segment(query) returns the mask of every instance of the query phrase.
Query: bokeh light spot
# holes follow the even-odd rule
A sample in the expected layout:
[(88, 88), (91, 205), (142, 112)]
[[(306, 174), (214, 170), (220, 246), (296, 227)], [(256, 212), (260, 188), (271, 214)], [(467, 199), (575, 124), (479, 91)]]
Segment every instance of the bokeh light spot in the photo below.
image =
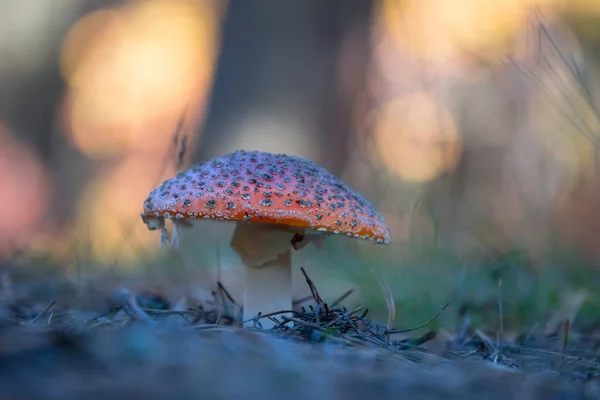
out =
[(448, 110), (443, 105), (437, 104), (429, 95), (422, 93), (413, 93), (396, 99), (386, 104), (376, 113), (374, 130), (376, 149), (384, 165), (404, 180), (413, 181), (427, 181), (453, 169), (460, 160), (462, 149), (461, 142), (454, 119)]
[(15, 250), (15, 247), (28, 246), (33, 240), (35, 236), (42, 233), (42, 220), (46, 212), (51, 185), (49, 183), (50, 178), (45, 168), (31, 152), (15, 140), (7, 128), (0, 124), (0, 186), (3, 192), (0, 201), (0, 254)]
[(185, 111), (200, 113), (212, 78), (212, 72), (217, 45), (217, 14), (211, 3), (186, 0), (147, 0), (131, 2), (122, 7), (96, 11), (84, 17), (74, 25), (65, 39), (61, 56), (61, 70), (69, 88), (63, 109), (64, 126), (73, 144), (89, 157), (104, 157), (122, 153), (132, 149), (141, 150), (165, 149), (177, 120)]
[(525, 22), (533, 4), (549, 3), (555, 0), (509, 0), (498, 2), (471, 0), (448, 0), (444, 1), (428, 0), (384, 0), (380, 12), (381, 28), (385, 36), (398, 46), (408, 51), (414, 56), (430, 61), (445, 61), (465, 53), (476, 53), (480, 57), (498, 60)]

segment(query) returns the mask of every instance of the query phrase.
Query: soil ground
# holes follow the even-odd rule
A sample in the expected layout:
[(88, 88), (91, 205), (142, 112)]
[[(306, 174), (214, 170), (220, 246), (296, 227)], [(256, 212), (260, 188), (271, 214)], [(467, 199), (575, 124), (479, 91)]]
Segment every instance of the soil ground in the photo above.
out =
[(96, 290), (82, 291), (77, 285), (53, 272), (30, 274), (6, 266), (2, 270), (2, 293), (0, 323), (0, 399), (99, 399), (108, 397), (119, 399), (248, 399), (256, 398), (321, 399), (409, 398), (414, 399), (600, 399), (595, 337), (582, 335), (564, 351), (559, 351), (562, 339), (561, 335), (523, 336), (500, 342), (490, 334), (466, 325), (464, 331), (451, 334), (429, 331), (425, 335), (391, 334), (383, 326), (370, 321), (361, 307), (352, 310), (330, 307), (321, 301), (317, 291), (309, 306), (294, 316), (294, 326), (289, 323), (269, 332), (239, 326), (238, 321), (224, 312), (232, 305), (218, 300), (227, 298), (215, 293), (216, 302), (203, 305), (171, 304), (158, 295), (121, 289), (109, 282), (97, 283)]

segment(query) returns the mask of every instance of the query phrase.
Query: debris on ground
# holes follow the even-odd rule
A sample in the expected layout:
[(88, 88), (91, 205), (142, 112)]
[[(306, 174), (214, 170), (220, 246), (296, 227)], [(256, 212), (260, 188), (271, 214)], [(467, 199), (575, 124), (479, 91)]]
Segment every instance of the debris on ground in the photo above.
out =
[[(26, 281), (10, 284), (13, 291), (20, 286), (21, 294), (1, 292), (0, 297), (0, 386), (3, 398), (28, 399), (99, 399), (104, 397), (153, 399), (250, 398), (265, 396), (293, 399), (312, 398), (347, 399), (373, 397), (382, 399), (404, 397), (433, 399), (518, 398), (597, 398), (600, 394), (597, 358), (598, 339), (581, 335), (567, 345), (561, 332), (529, 334), (500, 342), (490, 333), (469, 325), (467, 315), (461, 331), (453, 333), (429, 331), (413, 335), (414, 330), (393, 331), (368, 319), (368, 310), (361, 305), (351, 309), (323, 302), (314, 282), (304, 273), (312, 294), (312, 303), (292, 312), (292, 317), (281, 318), (278, 314), (291, 314), (289, 310), (255, 317), (254, 328), (243, 327), (238, 307), (221, 284), (209, 304), (199, 304), (186, 298), (173, 303), (155, 293), (116, 288), (101, 301), (85, 303), (75, 295), (47, 301), (51, 290), (37, 298), (27, 298)], [(277, 325), (268, 331), (259, 328), (263, 318), (273, 318)]]

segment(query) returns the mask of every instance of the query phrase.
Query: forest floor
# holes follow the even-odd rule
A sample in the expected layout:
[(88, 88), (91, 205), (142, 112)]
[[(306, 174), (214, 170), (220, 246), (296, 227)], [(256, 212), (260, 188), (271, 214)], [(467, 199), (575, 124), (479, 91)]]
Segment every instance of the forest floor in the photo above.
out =
[[(54, 270), (41, 268), (33, 272), (4, 263), (0, 269), (0, 399), (100, 399), (108, 397), (127, 399), (248, 399), (261, 397), (295, 399), (342, 399), (387, 398), (466, 399), (476, 398), (503, 399), (569, 399), (600, 398), (599, 335), (592, 332), (573, 332), (567, 320), (559, 324), (554, 332), (522, 332), (508, 337), (473, 326), (466, 314), (461, 328), (453, 333), (429, 330), (389, 331), (385, 325), (370, 321), (368, 310), (361, 306), (349, 309), (322, 301), (317, 284), (305, 276), (313, 296), (291, 321), (279, 319), (280, 325), (272, 330), (240, 327), (239, 312), (224, 287), (214, 293), (212, 301), (202, 304), (188, 300), (172, 303), (153, 292), (120, 288), (120, 279), (113, 275), (98, 279), (86, 288)], [(427, 320), (420, 330), (429, 325)]]

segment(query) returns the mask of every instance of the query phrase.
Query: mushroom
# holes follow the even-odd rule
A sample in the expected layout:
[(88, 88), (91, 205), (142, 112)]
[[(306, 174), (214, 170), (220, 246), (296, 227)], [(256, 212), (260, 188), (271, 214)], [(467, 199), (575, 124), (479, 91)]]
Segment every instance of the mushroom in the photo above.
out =
[[(369, 202), (325, 169), (313, 162), (299, 157), (258, 151), (237, 151), (195, 165), (153, 190), (143, 205), (142, 219), (150, 230), (161, 229), (161, 243), (170, 242), (172, 246), (178, 246), (179, 228), (191, 226), (192, 221), (202, 219), (233, 221), (236, 225), (230, 244), (245, 266), (246, 279), (243, 300), (243, 320), (252, 320), (260, 313), (265, 313), (292, 310), (292, 249), (299, 250), (311, 242), (318, 248), (322, 247), (324, 235), (339, 234), (387, 245), (390, 240), (390, 231), (383, 219)], [(169, 239), (165, 226), (165, 218), (174, 221), (173, 235)], [(266, 317), (260, 321), (263, 328), (272, 328), (275, 323)]]

